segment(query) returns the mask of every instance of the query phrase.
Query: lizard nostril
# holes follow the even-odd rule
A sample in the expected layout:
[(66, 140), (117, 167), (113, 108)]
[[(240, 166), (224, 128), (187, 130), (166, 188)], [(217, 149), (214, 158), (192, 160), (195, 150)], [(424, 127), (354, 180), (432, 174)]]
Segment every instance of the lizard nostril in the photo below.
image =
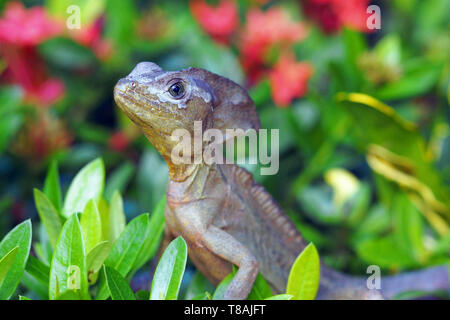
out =
[(131, 81), (130, 86), (132, 89), (135, 89), (137, 85), (138, 84), (134, 81)]

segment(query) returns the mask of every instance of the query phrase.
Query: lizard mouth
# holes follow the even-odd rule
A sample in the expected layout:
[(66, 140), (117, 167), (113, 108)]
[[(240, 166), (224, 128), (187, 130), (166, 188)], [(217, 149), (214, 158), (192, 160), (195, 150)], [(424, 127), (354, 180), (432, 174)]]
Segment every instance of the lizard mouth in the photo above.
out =
[(130, 91), (129, 87), (124, 85), (119, 81), (114, 90), (114, 100), (119, 107), (130, 119), (138, 125), (145, 127), (152, 127), (152, 123), (155, 121), (160, 122), (168, 122), (166, 123), (177, 121), (172, 115), (176, 116), (169, 110), (160, 106), (155, 104), (147, 98), (138, 95), (132, 90)]

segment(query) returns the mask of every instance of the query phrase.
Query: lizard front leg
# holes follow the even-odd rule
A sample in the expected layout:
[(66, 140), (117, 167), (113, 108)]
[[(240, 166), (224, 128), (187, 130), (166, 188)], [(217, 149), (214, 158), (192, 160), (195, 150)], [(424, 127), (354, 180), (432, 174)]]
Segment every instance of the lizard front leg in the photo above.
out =
[(235, 265), (239, 268), (235, 276), (228, 287), (223, 298), (226, 300), (242, 300), (246, 299), (251, 290), (258, 273), (258, 262), (251, 252), (240, 242), (224, 230), (211, 225), (203, 236), (202, 239), (205, 246), (215, 254)]

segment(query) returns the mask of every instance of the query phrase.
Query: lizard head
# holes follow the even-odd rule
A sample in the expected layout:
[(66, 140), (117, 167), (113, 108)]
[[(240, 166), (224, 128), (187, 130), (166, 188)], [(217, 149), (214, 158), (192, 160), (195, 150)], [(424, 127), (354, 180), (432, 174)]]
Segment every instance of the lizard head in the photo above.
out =
[(118, 106), (124, 111), (126, 115), (142, 129), (145, 135), (166, 160), (173, 178), (173, 170), (186, 170), (178, 167), (171, 163), (170, 156), (172, 149), (178, 142), (170, 137), (176, 129), (184, 129), (194, 134), (194, 121), (201, 121), (203, 130), (214, 128), (225, 132), (226, 129), (259, 129), (259, 119), (254, 104), (244, 89), (232, 81), (202, 69), (193, 68), (177, 71), (165, 71), (152, 62), (140, 62), (127, 77), (119, 80), (114, 89), (114, 98)]

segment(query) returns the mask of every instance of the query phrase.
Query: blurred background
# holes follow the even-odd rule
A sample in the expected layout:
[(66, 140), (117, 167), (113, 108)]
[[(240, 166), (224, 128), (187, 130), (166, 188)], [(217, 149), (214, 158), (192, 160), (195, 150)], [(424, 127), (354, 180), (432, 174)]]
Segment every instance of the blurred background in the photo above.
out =
[[(324, 260), (333, 267), (350, 273), (365, 274), (368, 264), (378, 264), (387, 274), (439, 264), (449, 261), (450, 179), (450, 90), (450, 2), (446, 0), (402, 0), (380, 1), (354, 0), (299, 0), (295, 1), (237, 0), (146, 1), (88, 0), (0, 1), (0, 239), (16, 224), (30, 217), (38, 221), (32, 194), (34, 188), (42, 188), (48, 166), (54, 160), (58, 161), (62, 188), (66, 190), (75, 173), (90, 160), (102, 156), (107, 170), (105, 198), (117, 189), (122, 192), (128, 220), (143, 212), (151, 212), (158, 200), (164, 195), (168, 177), (166, 164), (140, 132), (115, 106), (112, 93), (114, 84), (140, 61), (153, 61), (169, 71), (193, 66), (204, 68), (229, 78), (247, 88), (255, 102), (264, 128), (280, 129), (280, 172), (273, 176), (259, 176), (258, 167), (247, 166), (280, 204), (308, 241), (314, 242)], [(367, 21), (374, 17), (365, 10), (370, 5), (378, 5), (381, 13), (381, 29), (369, 29)]]

